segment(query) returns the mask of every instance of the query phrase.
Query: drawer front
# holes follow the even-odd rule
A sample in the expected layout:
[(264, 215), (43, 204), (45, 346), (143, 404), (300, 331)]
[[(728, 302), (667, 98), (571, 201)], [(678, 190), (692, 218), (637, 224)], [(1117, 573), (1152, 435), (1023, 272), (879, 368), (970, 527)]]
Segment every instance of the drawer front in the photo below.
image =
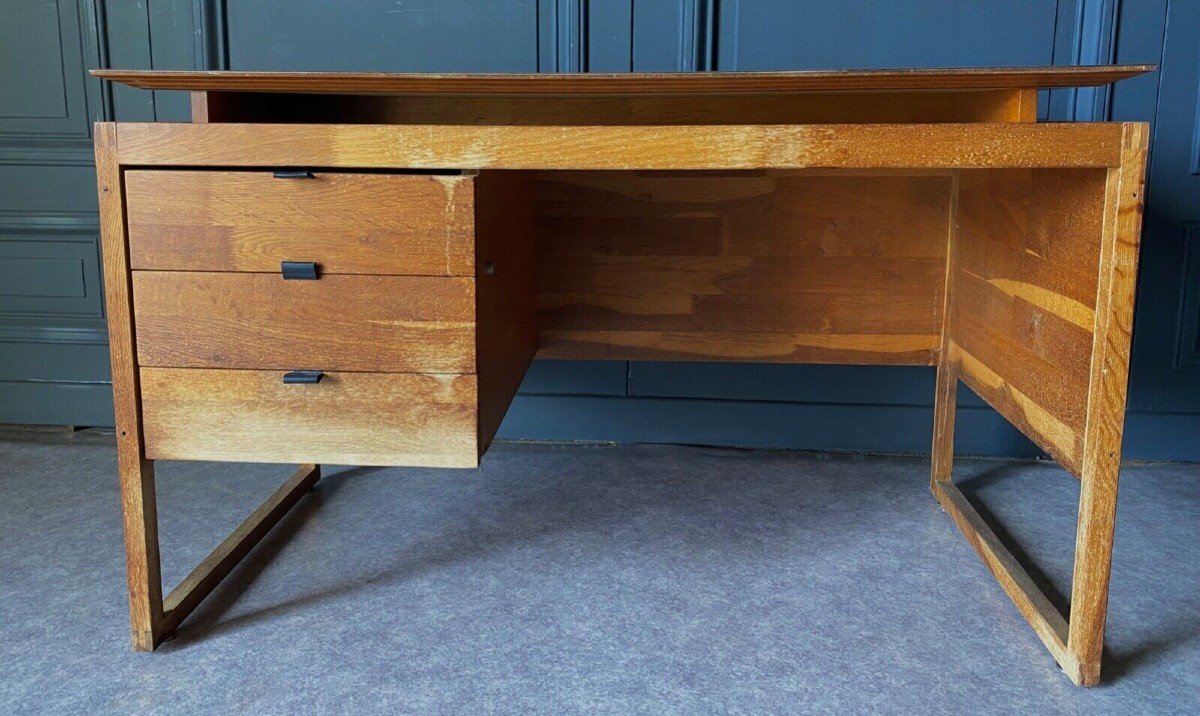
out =
[(314, 172), (311, 178), (276, 178), (271, 171), (131, 170), (125, 173), (130, 264), (133, 269), (278, 272), (282, 261), (316, 262), (324, 273), (474, 276), (474, 178), (470, 176), (375, 174)]
[(258, 462), (473, 467), (478, 464), (476, 403), (478, 386), (474, 375), (328, 373), (316, 384), (283, 384), (283, 372), (273, 371), (143, 368), (140, 375), (145, 451), (148, 459), (181, 459)]
[(326, 275), (317, 280), (284, 280), (280, 274), (134, 271), (132, 281), (137, 357), (141, 367), (173, 367), (388, 372), (475, 373), (475, 286), (472, 278)]

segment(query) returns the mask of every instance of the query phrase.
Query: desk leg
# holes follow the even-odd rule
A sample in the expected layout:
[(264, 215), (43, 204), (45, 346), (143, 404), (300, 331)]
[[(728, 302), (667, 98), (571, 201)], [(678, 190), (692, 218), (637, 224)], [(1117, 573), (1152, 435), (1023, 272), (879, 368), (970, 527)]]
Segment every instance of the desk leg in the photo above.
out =
[(123, 508), (128, 590), (133, 646), (136, 651), (152, 651), (162, 639), (162, 596), (154, 473), (153, 462), (142, 459), (125, 459), (124, 454), (118, 453), (119, 482)]
[(142, 460), (134, 464), (122, 464), (119, 468), (124, 518), (129, 599), (134, 650), (151, 651), (172, 635), (178, 626), (237, 564), (301, 498), (314, 487), (320, 476), (319, 465), (303, 465), (224, 540), (164, 599), (162, 591), (155, 493), (154, 467), (152, 461)]
[(1099, 274), (1089, 386), (1087, 420), (1085, 425), (1068, 646), (1079, 666), (1078, 684), (1092, 685), (1099, 682), (1107, 607), (1113, 538), (1127, 392), (1139, 242), (1143, 211), (1144, 175), (1148, 133), (1145, 124), (1127, 124), (1125, 128), (1121, 167), (1109, 171), (1105, 204), (1109, 211), (1099, 258)]
[(939, 482), (948, 482), (952, 477), (958, 377), (948, 362), (939, 362), (937, 370), (934, 412), (931, 481), (931, 487), (935, 492)]

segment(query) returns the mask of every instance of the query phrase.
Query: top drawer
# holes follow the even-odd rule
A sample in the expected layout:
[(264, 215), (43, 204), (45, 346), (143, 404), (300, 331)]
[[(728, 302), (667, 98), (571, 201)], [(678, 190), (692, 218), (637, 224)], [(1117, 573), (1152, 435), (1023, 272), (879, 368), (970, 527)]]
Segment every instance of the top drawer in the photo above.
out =
[(474, 274), (474, 177), (461, 175), (366, 174), (317, 171), (301, 178), (277, 178), (272, 171), (130, 170), (125, 173), (130, 264), (132, 269), (279, 272), (281, 261), (316, 262), (324, 273), (470, 276)]

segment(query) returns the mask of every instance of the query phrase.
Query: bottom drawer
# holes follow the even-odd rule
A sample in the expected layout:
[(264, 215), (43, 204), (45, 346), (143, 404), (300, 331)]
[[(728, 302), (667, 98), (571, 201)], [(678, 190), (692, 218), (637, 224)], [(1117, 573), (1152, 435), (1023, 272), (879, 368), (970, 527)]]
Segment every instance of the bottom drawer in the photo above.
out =
[(175, 368), (143, 368), (139, 373), (146, 458), (253, 462), (476, 467), (479, 460), (476, 375), (446, 374), (327, 373), (315, 384), (284, 384), (282, 371)]

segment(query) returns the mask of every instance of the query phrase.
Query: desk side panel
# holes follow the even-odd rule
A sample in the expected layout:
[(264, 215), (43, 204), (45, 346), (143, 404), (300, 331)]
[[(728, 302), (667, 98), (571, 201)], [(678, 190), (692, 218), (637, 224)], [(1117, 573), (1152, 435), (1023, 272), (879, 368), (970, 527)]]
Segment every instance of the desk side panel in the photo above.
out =
[(481, 172), (476, 180), (476, 253), (476, 339), (478, 386), (478, 448), (482, 454), (493, 439), (529, 367), (537, 348), (535, 329), (534, 232), (534, 204), (533, 175), (529, 172)]
[(1011, 170), (961, 173), (950, 272), (947, 356), (961, 380), (1070, 471), (1080, 473), (1093, 342), (1100, 250), (1102, 241), (1107, 170)]
[(538, 184), (538, 325), (542, 356), (559, 358), (691, 360), (814, 363), (932, 365), (938, 353), (952, 177), (948, 174), (901, 175), (872, 173), (811, 174), (763, 172), (604, 172), (540, 173)]

